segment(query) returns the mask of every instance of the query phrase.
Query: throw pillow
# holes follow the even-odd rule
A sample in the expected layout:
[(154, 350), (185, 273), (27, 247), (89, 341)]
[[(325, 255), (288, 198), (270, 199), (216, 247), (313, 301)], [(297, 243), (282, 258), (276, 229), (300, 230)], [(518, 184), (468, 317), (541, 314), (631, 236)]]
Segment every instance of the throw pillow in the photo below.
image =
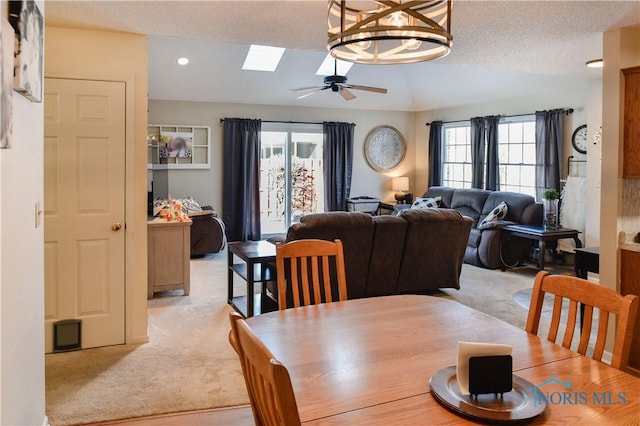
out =
[(439, 195), (438, 197), (430, 198), (417, 198), (415, 202), (412, 204), (411, 209), (437, 208), (439, 207), (441, 201), (441, 197)]
[(508, 209), (506, 202), (503, 201), (496, 206), (481, 222), (478, 227), (480, 227), (487, 223), (500, 220), (503, 220), (506, 216)]
[(179, 200), (182, 206), (182, 210), (186, 213), (203, 211), (200, 205), (191, 197), (189, 197)]

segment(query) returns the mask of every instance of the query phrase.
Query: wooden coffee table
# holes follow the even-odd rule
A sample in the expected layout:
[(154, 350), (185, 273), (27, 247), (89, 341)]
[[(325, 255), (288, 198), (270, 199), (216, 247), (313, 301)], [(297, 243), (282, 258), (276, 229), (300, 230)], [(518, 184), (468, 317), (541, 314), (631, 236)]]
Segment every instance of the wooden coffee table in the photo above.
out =
[(508, 233), (511, 236), (519, 237), (538, 241), (539, 255), (538, 267), (540, 270), (544, 270), (545, 262), (545, 257), (547, 242), (556, 242), (561, 239), (565, 239), (572, 238), (575, 242), (577, 248), (583, 247), (578, 235), (580, 232), (574, 229), (565, 228), (553, 229), (547, 229), (542, 226), (520, 225), (509, 225), (504, 227), (504, 231)]

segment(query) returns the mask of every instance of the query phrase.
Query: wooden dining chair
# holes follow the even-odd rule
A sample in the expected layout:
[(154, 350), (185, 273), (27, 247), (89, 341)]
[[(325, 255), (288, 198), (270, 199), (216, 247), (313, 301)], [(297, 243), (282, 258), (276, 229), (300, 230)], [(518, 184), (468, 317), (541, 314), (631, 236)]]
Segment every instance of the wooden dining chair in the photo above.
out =
[(230, 312), (231, 329), (241, 363), (244, 377), (256, 426), (297, 426), (301, 423), (293, 389), (288, 371), (285, 366), (276, 359), (265, 345), (251, 330), (241, 315), (236, 312)]
[(594, 308), (598, 309), (597, 335), (592, 358), (601, 362), (606, 340), (609, 317), (613, 315), (617, 315), (617, 322), (611, 362), (611, 366), (623, 370), (627, 369), (632, 338), (637, 315), (639, 301), (638, 296), (630, 295), (624, 296), (609, 288), (574, 276), (554, 275), (541, 271), (536, 276), (526, 326), (527, 331), (534, 334), (538, 333), (542, 308), (546, 293), (553, 294), (553, 311), (547, 339), (555, 343), (558, 335), (562, 310), (563, 299), (569, 300), (568, 310), (562, 346), (570, 349), (576, 327), (579, 308), (579, 303), (585, 306), (577, 352), (585, 356), (591, 335)]
[(340, 240), (330, 241), (315, 239), (304, 239), (276, 245), (276, 265), (279, 309), (281, 310), (289, 308), (330, 302), (334, 301), (334, 292), (337, 292), (337, 300), (347, 300), (345, 267), (342, 242)]

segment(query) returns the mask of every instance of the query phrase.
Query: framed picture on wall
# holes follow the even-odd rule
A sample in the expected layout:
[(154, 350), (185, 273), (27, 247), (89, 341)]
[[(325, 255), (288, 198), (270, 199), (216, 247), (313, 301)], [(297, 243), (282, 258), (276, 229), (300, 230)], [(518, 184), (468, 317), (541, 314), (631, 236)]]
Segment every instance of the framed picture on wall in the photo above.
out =
[(12, 102), (13, 86), (13, 48), (14, 32), (10, 25), (5, 20), (1, 20), (0, 35), (0, 98), (0, 148), (10, 148), (12, 141), (12, 122), (13, 106)]
[(15, 32), (14, 71), (14, 89), (30, 100), (36, 102), (42, 102), (43, 80), (43, 17), (35, 0), (24, 0), (20, 1), (9, 1), (9, 20)]
[(193, 136), (193, 132), (176, 132), (162, 131), (161, 129), (160, 138), (160, 158), (169, 158), (173, 157), (178, 158), (189, 158), (192, 156)]

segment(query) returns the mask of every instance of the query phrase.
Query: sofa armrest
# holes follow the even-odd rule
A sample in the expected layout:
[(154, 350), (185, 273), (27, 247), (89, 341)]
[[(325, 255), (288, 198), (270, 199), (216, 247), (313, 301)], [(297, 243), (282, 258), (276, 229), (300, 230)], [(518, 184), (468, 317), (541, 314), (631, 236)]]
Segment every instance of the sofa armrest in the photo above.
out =
[(477, 249), (478, 256), (481, 262), (485, 267), (493, 269), (500, 268), (503, 266), (500, 253), (502, 241), (502, 231), (498, 228), (494, 228), (492, 229), (486, 229), (482, 231), (480, 242)]
[(286, 234), (279, 234), (271, 237), (267, 238), (267, 241), (275, 245), (275, 244), (282, 243), (282, 244), (286, 243)]
[(498, 221), (492, 221), (484, 224), (478, 227), (478, 229), (482, 231), (486, 230), (495, 229), (501, 229), (509, 225), (516, 225), (517, 223), (512, 221), (500, 220)]
[(526, 225), (541, 225), (543, 221), (543, 207), (542, 203), (535, 202), (531, 204), (526, 207), (519, 220), (519, 224)]

